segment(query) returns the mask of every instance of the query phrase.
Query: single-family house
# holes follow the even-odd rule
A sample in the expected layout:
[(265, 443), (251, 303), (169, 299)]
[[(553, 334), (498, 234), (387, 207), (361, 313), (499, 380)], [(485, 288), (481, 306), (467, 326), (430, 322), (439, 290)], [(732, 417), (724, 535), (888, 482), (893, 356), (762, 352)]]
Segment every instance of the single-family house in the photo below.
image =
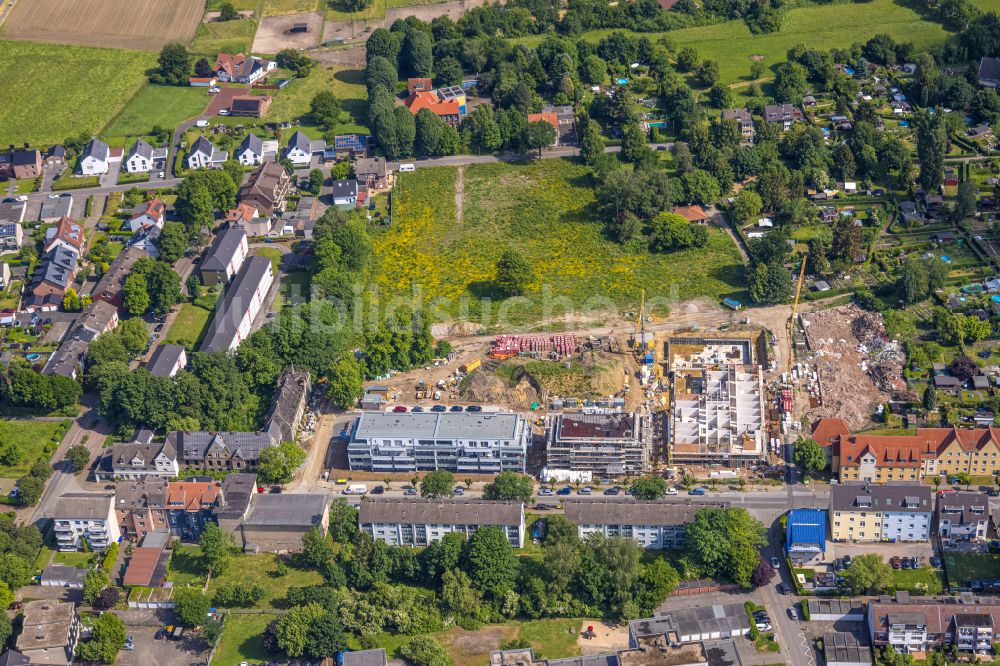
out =
[(230, 227), (234, 227), (238, 226), (242, 228), (246, 231), (247, 235), (252, 237), (265, 235), (270, 231), (271, 225), (271, 221), (269, 217), (259, 217), (257, 207), (250, 203), (240, 203), (236, 208), (227, 212), (226, 219)]
[(192, 146), (187, 158), (187, 165), (189, 169), (208, 168), (219, 168), (228, 158), (228, 151), (220, 151), (210, 140), (203, 136), (199, 136)]
[(140, 138), (133, 145), (125, 161), (125, 169), (130, 173), (146, 173), (156, 169), (160, 169), (164, 168), (169, 150), (166, 146), (155, 148)]
[(81, 257), (85, 242), (83, 225), (69, 217), (62, 217), (55, 226), (46, 230), (46, 240), (44, 246), (44, 251), (48, 252), (57, 246), (63, 247)]
[(102, 141), (95, 138), (88, 142), (84, 147), (82, 151), (78, 166), (79, 175), (100, 175), (108, 173), (111, 159), (110, 149), (108, 145)]
[(333, 154), (333, 159), (342, 159), (350, 157), (367, 156), (370, 139), (369, 135), (352, 134), (348, 135), (336, 135), (334, 139)]
[(362, 158), (357, 160), (355, 164), (355, 178), (368, 189), (385, 189), (388, 185), (388, 171), (386, 159), (382, 157), (377, 157), (373, 158)]
[(695, 204), (687, 206), (678, 206), (674, 207), (672, 212), (683, 217), (691, 223), (700, 224), (706, 223), (710, 218), (706, 211), (699, 205)]
[(154, 198), (134, 208), (128, 223), (129, 229), (133, 232), (153, 227), (162, 228), (165, 220), (166, 206), (165, 202), (159, 197)]
[(433, 85), (432, 78), (428, 77), (411, 77), (407, 79), (407, 92), (413, 94), (411, 93), (422, 91), (429, 91), (433, 90)]
[(149, 227), (141, 228), (133, 234), (128, 240), (126, 244), (128, 248), (136, 248), (151, 258), (155, 259), (159, 257), (159, 238), (162, 232), (162, 227), (151, 226)]
[(452, 127), (457, 129), (462, 119), (467, 113), (467, 98), (465, 90), (458, 86), (450, 86), (444, 88), (428, 91), (413, 91), (404, 101), (404, 105), (415, 115), (422, 109), (428, 109)]
[(263, 140), (253, 133), (249, 133), (240, 144), (236, 152), (236, 158), (243, 166), (253, 166), (261, 164), (263, 160)]
[(312, 156), (312, 142), (305, 134), (300, 131), (296, 131), (290, 138), (285, 147), (285, 156), (295, 167), (305, 167), (309, 166)]
[(332, 197), (334, 205), (340, 207), (350, 207), (352, 208), (356, 206), (359, 192), (358, 181), (353, 179), (334, 181), (332, 185)]
[(220, 53), (217, 57), (214, 68), (219, 82), (227, 82), (251, 84), (277, 67), (275, 62), (253, 56), (247, 56), (242, 53), (234, 55)]
[(17, 179), (36, 179), (42, 172), (42, 160), (41, 153), (36, 149), (29, 149), (26, 143), (24, 149), (17, 149), (11, 148), (10, 152), (6, 161), (7, 168), (6, 170), (9, 176)]
[(2, 223), (0, 226), (0, 249), (10, 251), (16, 251), (20, 249), (23, 242), (23, 229), (21, 223)]
[(46, 152), (44, 159), (46, 165), (53, 166), (65, 164), (66, 150), (64, 146), (60, 145), (52, 145)]
[(781, 130), (788, 130), (794, 122), (803, 122), (804, 116), (800, 109), (792, 104), (786, 103), (784, 104), (774, 104), (765, 106), (764, 112), (765, 120), (769, 123), (783, 126)]
[(559, 124), (557, 114), (553, 111), (545, 111), (538, 113), (528, 113), (527, 118), (529, 123), (544, 122), (553, 127), (556, 131), (556, 137), (554, 141), (551, 145), (559, 145)]

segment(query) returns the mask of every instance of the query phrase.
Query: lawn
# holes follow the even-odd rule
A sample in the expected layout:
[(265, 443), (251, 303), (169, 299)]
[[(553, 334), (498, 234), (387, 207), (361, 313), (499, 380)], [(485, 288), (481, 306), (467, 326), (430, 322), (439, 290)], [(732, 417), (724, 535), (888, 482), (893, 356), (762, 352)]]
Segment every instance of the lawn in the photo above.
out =
[[(780, 32), (754, 37), (742, 20), (677, 30), (666, 33), (642, 33), (654, 43), (662, 35), (666, 35), (680, 47), (693, 46), (701, 58), (715, 59), (719, 63), (722, 83), (731, 83), (750, 76), (751, 55), (762, 55), (768, 69), (783, 61), (788, 50), (799, 43), (824, 52), (832, 48), (848, 48), (855, 43), (863, 43), (878, 33), (886, 33), (898, 41), (912, 43), (917, 51), (943, 43), (949, 33), (937, 22), (923, 19), (917, 11), (895, 0), (874, 0), (863, 3), (816, 5), (790, 10)], [(591, 41), (598, 41), (615, 30), (600, 30), (584, 33), (583, 37)], [(542, 36), (533, 36), (519, 41), (534, 43), (541, 41)], [(996, 5), (999, 0), (981, 0)]]
[(913, 570), (894, 569), (892, 575), (892, 584), (896, 589), (934, 595), (939, 594), (943, 591), (942, 571), (928, 566), (923, 566), (919, 569)]
[(582, 619), (548, 619), (527, 622), (520, 625), (518, 638), (529, 641), (537, 656), (541, 654), (547, 659), (556, 659), (579, 655), (581, 650), (577, 644), (577, 638), (584, 622)]
[[(363, 72), (359, 70), (337, 68), (332, 66), (314, 68), (306, 78), (294, 80), (280, 91), (272, 91), (273, 99), (267, 119), (271, 122), (290, 121), (298, 119), (308, 114), (311, 101), (318, 91), (327, 90), (333, 92), (340, 102), (344, 115), (343, 122), (335, 128), (335, 133), (367, 133), (367, 99)], [(323, 132), (318, 132), (317, 137), (321, 137)], [(300, 128), (310, 134), (307, 128)]]
[(271, 260), (272, 270), (277, 275), (279, 265), (283, 254), (280, 249), (271, 247), (265, 247), (263, 248), (254, 248), (251, 252), (252, 255), (266, 257)]
[(284, 276), (281, 283), (281, 288), (276, 294), (271, 309), (273, 311), (279, 311), (286, 305), (295, 305), (307, 302), (309, 299), (310, 275), (308, 271), (292, 271)]
[(63, 172), (52, 184), (52, 191), (59, 191), (72, 189), (98, 187), (100, 181), (99, 176), (76, 176), (74, 168), (66, 168)]
[(229, 613), (226, 617), (224, 630), (215, 651), (212, 662), (224, 666), (234, 666), (242, 662), (259, 663), (266, 663), (273, 657), (263, 648), (263, 634), (266, 627), (276, 616), (268, 614), (235, 614)]
[(156, 53), (28, 42), (0, 41), (0, 90), (4, 90), (4, 102), (0, 107), (0, 145), (27, 143), (44, 145), (62, 141), (69, 136), (96, 133), (125, 106), (145, 81), (145, 71), (156, 64)]
[(175, 343), (195, 348), (200, 344), (201, 338), (213, 310), (218, 294), (209, 294), (198, 299), (195, 303), (187, 302), (183, 303), (167, 334), (164, 339), (164, 343)]
[(249, 52), (256, 32), (258, 23), (256, 19), (245, 19), (241, 20), (204, 22), (199, 25), (195, 38), (190, 47), (191, 51), (197, 54), (202, 54), (213, 58), (220, 52), (234, 53), (239, 52)]
[(318, 11), (320, 7), (318, 0), (264, 0), (264, 16), (277, 16)]
[[(522, 324), (558, 317), (566, 313), (621, 312), (636, 305), (644, 287), (647, 299), (664, 314), (664, 302), (706, 296), (716, 300), (729, 295), (743, 300), (743, 267), (736, 247), (723, 232), (712, 229), (708, 247), (666, 254), (631, 252), (606, 237), (605, 227), (596, 209), (589, 168), (567, 159), (549, 159), (520, 164), (482, 164), (464, 168), (463, 219), (456, 220), (455, 202), (456, 168), (420, 168), (415, 172), (400, 175), (395, 194), (394, 226), (375, 235), (373, 243), (382, 269), (377, 281), (382, 297), (417, 296), (440, 305), (436, 318)], [(510, 299), (497, 307), (491, 302), (495, 263), (506, 248), (515, 248), (535, 267), (536, 279), (529, 285), (524, 299)]]
[(359, 12), (340, 11), (329, 7), (325, 10), (325, 16), (326, 20), (335, 21), (364, 20), (379, 19), (385, 16), (387, 5), (387, 0), (374, 0), (370, 6)]
[(20, 463), (8, 466), (0, 465), (0, 478), (19, 478), (27, 473), (32, 464), (39, 460), (48, 460), (69, 427), (69, 421), (4, 420), (0, 420), (0, 443), (16, 445), (24, 455)]
[(950, 586), (966, 586), (970, 580), (981, 579), (1000, 579), (1000, 555), (981, 553), (949, 553), (944, 556), (944, 561)]
[(185, 120), (199, 115), (205, 108), (209, 100), (204, 88), (146, 85), (135, 95), (115, 118), (104, 129), (102, 133), (108, 136), (140, 136), (149, 134), (155, 125), (167, 128), (174, 128)]
[(56, 551), (52, 558), (51, 563), (83, 569), (89, 568), (92, 562), (94, 555), (93, 553), (75, 551), (67, 552), (60, 552)]

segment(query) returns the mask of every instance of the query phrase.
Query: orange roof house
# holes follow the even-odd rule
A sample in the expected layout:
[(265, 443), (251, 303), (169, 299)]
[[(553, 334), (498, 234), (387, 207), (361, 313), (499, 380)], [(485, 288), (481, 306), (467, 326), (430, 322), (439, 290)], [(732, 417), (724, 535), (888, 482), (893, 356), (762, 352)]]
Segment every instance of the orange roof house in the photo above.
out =
[(246, 203), (240, 203), (237, 208), (227, 211), (226, 220), (232, 224), (248, 224), (258, 216), (258, 210), (256, 206)]
[(693, 223), (703, 223), (709, 219), (709, 216), (700, 205), (693, 205), (689, 206), (682, 206), (674, 207), (673, 213), (681, 216)]
[(848, 425), (842, 418), (829, 417), (825, 417), (815, 420), (811, 426), (812, 438), (821, 446), (825, 448), (839, 445), (842, 439), (850, 435)]
[(435, 93), (424, 91), (415, 91), (408, 96), (404, 102), (408, 109), (415, 115), (420, 110), (425, 108), (430, 110), (439, 116), (448, 116), (453, 115), (457, 117), (459, 113), (459, 103), (456, 101), (441, 101)]
[(83, 226), (75, 220), (69, 217), (65, 217), (60, 218), (55, 227), (48, 230), (46, 234), (45, 251), (50, 251), (55, 245), (60, 245), (74, 252), (79, 256), (82, 252), (84, 245), (84, 233)]
[(171, 510), (182, 510), (194, 512), (216, 505), (220, 496), (221, 484), (215, 481), (205, 482), (187, 481), (183, 482), (169, 482), (167, 489), (167, 508)]
[(559, 126), (558, 115), (554, 112), (544, 112), (542, 113), (532, 113), (527, 115), (528, 122), (538, 122), (543, 121), (548, 123), (559, 132)]

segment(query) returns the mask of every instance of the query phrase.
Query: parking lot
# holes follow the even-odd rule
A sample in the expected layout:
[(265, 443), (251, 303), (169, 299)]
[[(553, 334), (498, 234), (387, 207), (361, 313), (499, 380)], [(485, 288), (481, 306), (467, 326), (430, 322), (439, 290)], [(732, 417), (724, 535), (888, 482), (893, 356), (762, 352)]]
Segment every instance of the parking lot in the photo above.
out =
[(828, 542), (826, 561), (831, 562), (835, 559), (848, 555), (853, 558), (858, 555), (874, 553), (881, 555), (887, 561), (892, 557), (915, 557), (925, 565), (934, 554), (933, 547), (930, 542), (916, 543), (866, 543), (860, 544)]
[(124, 650), (119, 653), (117, 664), (124, 666), (188, 666), (195, 663), (208, 663), (209, 650), (207, 644), (199, 638), (186, 637), (179, 641), (155, 639), (156, 626), (127, 626), (127, 635), (134, 639), (134, 650), (128, 651)]

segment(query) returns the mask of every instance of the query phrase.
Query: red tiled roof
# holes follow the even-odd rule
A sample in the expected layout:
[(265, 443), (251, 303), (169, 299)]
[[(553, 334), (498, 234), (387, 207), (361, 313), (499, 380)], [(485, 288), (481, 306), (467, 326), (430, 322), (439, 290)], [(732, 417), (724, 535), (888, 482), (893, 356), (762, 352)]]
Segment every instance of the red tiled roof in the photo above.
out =
[(410, 94), (404, 102), (408, 109), (415, 115), (422, 109), (427, 108), (438, 116), (459, 115), (459, 103), (455, 101), (444, 102), (440, 101), (437, 95), (431, 92), (421, 91), (417, 91)]
[(174, 508), (182, 507), (189, 511), (196, 511), (205, 505), (211, 505), (216, 502), (221, 486), (215, 482), (169, 482), (167, 489), (167, 508)]
[(127, 586), (150, 586), (161, 551), (159, 548), (138, 547), (133, 551), (123, 579), (123, 584)]
[(215, 71), (222, 69), (226, 71), (231, 77), (235, 75), (247, 57), (242, 52), (234, 55), (219, 53), (214, 67)]
[(533, 113), (527, 115), (528, 122), (534, 122), (545, 121), (558, 131), (559, 128), (558, 123), (558, 115), (554, 112), (544, 112), (542, 113)]
[(50, 242), (58, 238), (82, 251), (84, 243), (84, 238), (83, 225), (71, 218), (63, 216), (57, 223), (55, 230), (55, 234)]
[(244, 203), (240, 203), (237, 208), (227, 212), (226, 219), (232, 223), (250, 223), (257, 215), (258, 211), (255, 205)]
[(709, 216), (700, 205), (693, 205), (689, 206), (682, 206), (674, 207), (673, 213), (682, 216), (690, 222), (698, 222), (707, 220)]
[(840, 440), (841, 466), (857, 466), (859, 457), (869, 450), (876, 456), (880, 464), (889, 463), (898, 466), (918, 467), (922, 460), (935, 458), (950, 444), (957, 441), (964, 450), (971, 451), (980, 450), (991, 441), (1000, 443), (1000, 429), (991, 427), (980, 429), (937, 428), (918, 428), (914, 435), (889, 436), (860, 434)]
[(148, 215), (155, 220), (161, 218), (165, 215), (166, 205), (163, 200), (156, 196), (155, 198), (147, 202), (144, 208), (137, 211), (137, 212), (133, 217), (133, 219), (144, 215)]
[(812, 437), (821, 447), (829, 447), (838, 443), (849, 435), (849, 428), (847, 423), (843, 419), (831, 417), (817, 419), (811, 426)]
[(412, 77), (407, 79), (407, 88), (408, 92), (412, 93), (416, 91), (428, 91), (433, 89), (432, 79), (428, 77)]

